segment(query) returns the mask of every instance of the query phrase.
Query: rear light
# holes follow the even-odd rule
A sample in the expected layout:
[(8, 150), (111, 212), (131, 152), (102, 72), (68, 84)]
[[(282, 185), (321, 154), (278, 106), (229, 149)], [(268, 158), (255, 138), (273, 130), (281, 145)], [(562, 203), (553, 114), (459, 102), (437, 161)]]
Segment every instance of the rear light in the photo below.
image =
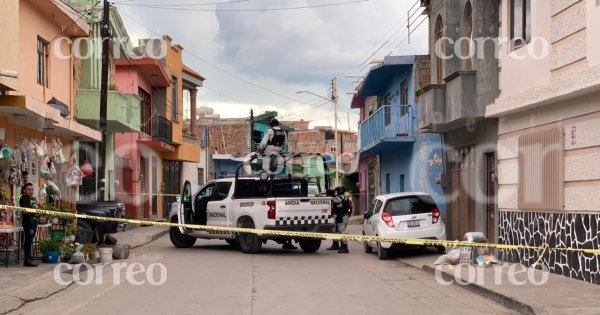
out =
[(274, 200), (270, 201), (267, 201), (267, 206), (269, 207), (268, 214), (268, 219), (276, 219), (276, 204)]
[(434, 224), (438, 222), (439, 221), (440, 213), (439, 209), (438, 208), (434, 208), (432, 211), (432, 224)]
[(393, 219), (390, 213), (386, 212), (383, 212), (382, 214), (382, 218), (384, 222), (385, 222), (388, 227), (394, 227)]

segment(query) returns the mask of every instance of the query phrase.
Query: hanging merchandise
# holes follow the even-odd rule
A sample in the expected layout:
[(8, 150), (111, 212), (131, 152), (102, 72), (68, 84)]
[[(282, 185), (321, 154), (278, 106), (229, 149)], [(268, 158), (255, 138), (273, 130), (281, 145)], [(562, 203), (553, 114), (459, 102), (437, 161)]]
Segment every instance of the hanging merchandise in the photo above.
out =
[(8, 182), (12, 185), (20, 186), (22, 181), (21, 178), (20, 173), (17, 168), (17, 166), (11, 166), (10, 171), (9, 178)]
[(45, 201), (47, 197), (47, 192), (46, 190), (47, 186), (48, 185), (44, 184), (40, 187), (38, 194), (38, 200), (46, 202)]
[(52, 151), (52, 155), (55, 162), (61, 164), (65, 162), (64, 154), (63, 153), (62, 148), (63, 150), (63, 145), (59, 138), (53, 138)]
[(0, 149), (0, 159), (8, 159), (13, 156), (13, 151), (9, 146), (5, 145), (3, 145)]
[(22, 142), (21, 143), (21, 149), (23, 157), (23, 162), (26, 163), (32, 160), (33, 158), (33, 153), (35, 149), (34, 145), (26, 138), (23, 138)]
[(23, 155), (20, 146), (16, 145), (13, 148), (13, 156), (16, 166), (20, 168), (23, 163)]
[(40, 142), (36, 140), (35, 139), (33, 143), (35, 147), (35, 151), (36, 155), (40, 158), (43, 158), (46, 154), (46, 138), (45, 138)]
[(39, 172), (40, 177), (41, 177), (44, 179), (51, 179), (52, 176), (50, 170), (49, 166), (50, 164), (50, 159), (47, 157), (45, 157), (40, 165)]
[(56, 184), (50, 180), (46, 180), (46, 192), (48, 197), (50, 197), (55, 200), (60, 200), (61, 198), (61, 194), (60, 190)]
[(53, 159), (47, 158), (48, 162), (49, 160), (50, 179), (52, 179), (56, 177), (57, 171), (52, 160)]
[(71, 158), (71, 166), (67, 172), (66, 181), (67, 186), (71, 187), (74, 186), (78, 186), (82, 184), (82, 179), (85, 175), (77, 165), (77, 158), (74, 154)]
[(91, 164), (87, 161), (89, 160), (86, 159), (81, 167), (81, 170), (84, 175), (88, 177), (93, 175), (93, 171)]

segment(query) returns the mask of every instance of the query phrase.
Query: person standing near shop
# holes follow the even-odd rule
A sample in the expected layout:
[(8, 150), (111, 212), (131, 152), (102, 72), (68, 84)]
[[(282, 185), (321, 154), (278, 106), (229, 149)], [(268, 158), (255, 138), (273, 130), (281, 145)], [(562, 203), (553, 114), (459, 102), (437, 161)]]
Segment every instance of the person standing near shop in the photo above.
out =
[[(36, 267), (39, 265), (33, 260), (32, 245), (37, 229), (37, 215), (33, 213), (23, 212), (22, 215), (22, 221), (24, 236), (24, 251), (25, 257), (24, 266), (29, 267)], [(22, 189), (22, 195), (19, 201), (19, 206), (26, 208), (38, 208), (37, 201), (34, 196), (34, 186), (30, 183), (26, 183)]]

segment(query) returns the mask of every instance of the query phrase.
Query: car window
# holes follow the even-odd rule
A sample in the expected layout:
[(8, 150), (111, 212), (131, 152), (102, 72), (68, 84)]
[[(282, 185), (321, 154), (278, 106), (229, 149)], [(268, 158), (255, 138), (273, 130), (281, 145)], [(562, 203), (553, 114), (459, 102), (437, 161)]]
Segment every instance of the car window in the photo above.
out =
[(375, 212), (374, 212), (375, 214), (380, 212), (382, 207), (383, 202), (381, 200), (377, 200), (376, 203), (375, 208)]
[(373, 200), (370, 205), (368, 211), (369, 213), (373, 214), (375, 213), (375, 209), (376, 203), (377, 200)]
[(210, 197), (211, 196), (215, 186), (214, 184), (210, 184), (202, 189), (197, 195), (195, 199), (196, 204), (202, 198)]
[(433, 208), (436, 208), (436, 204), (431, 197), (427, 195), (421, 196), (414, 196), (404, 197), (393, 199), (388, 201), (385, 207), (385, 212), (389, 213), (393, 216), (426, 213), (432, 212)]
[(215, 189), (215, 193), (213, 194), (212, 201), (218, 201), (226, 199), (229, 194), (230, 189), (232, 184), (231, 182), (218, 182), (216, 185)]

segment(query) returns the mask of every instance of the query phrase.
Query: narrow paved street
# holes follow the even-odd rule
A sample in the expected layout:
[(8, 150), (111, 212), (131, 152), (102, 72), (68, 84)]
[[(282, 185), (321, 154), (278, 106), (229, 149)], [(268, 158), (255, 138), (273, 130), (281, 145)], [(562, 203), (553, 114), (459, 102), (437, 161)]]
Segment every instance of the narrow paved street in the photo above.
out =
[[(120, 285), (114, 286), (112, 268), (103, 271), (102, 285), (73, 285), (66, 290), (46, 299), (30, 303), (13, 314), (209, 314), (480, 314), (515, 314), (515, 312), (454, 285), (444, 286), (437, 283), (432, 275), (393, 260), (381, 261), (374, 255), (364, 254), (359, 243), (351, 243), (349, 256), (325, 250), (329, 243), (323, 243), (317, 254), (305, 254), (301, 250), (285, 251), (274, 243), (269, 243), (259, 255), (247, 255), (231, 248), (223, 241), (199, 240), (193, 249), (176, 249), (171, 244), (167, 235), (158, 240), (135, 250), (130, 259), (112, 262), (141, 263), (146, 269), (154, 263), (163, 264), (167, 270), (167, 278), (164, 284), (155, 286), (147, 282), (138, 286), (128, 283), (123, 267)], [(154, 282), (160, 282), (160, 268), (153, 268)], [(138, 281), (145, 281), (143, 272), (133, 276)], [(68, 274), (62, 274), (62, 279), (66, 281), (73, 278)]]

